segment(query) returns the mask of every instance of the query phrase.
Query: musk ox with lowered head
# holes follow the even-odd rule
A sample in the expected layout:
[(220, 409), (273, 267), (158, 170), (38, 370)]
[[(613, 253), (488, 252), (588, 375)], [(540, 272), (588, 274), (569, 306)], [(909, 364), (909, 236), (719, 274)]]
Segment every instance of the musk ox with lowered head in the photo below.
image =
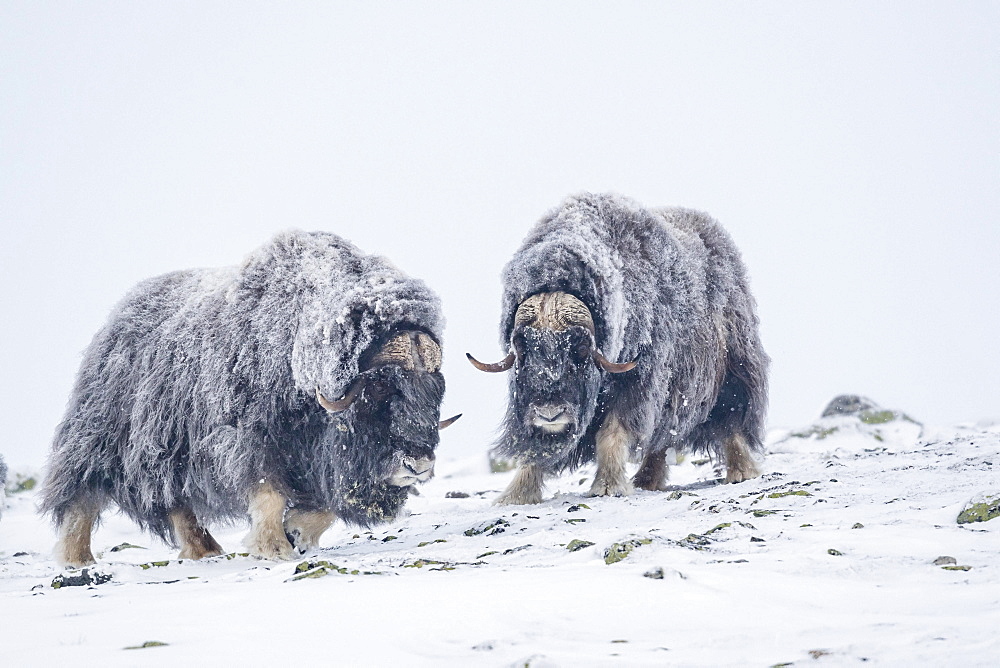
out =
[(256, 556), (282, 560), (314, 545), (336, 517), (363, 525), (392, 519), (401, 508), (412, 485), (430, 478), (439, 437), (439, 411), (445, 387), (440, 369), (442, 317), (439, 300), (422, 282), (405, 276), (382, 257), (366, 255), (333, 233), (284, 232), (251, 254), (239, 268), (178, 271), (141, 282), (117, 306), (85, 352), (65, 418), (55, 433), (41, 509), (52, 515), (61, 533), (56, 557), (71, 567), (94, 562), (89, 538), (103, 508), (111, 501), (145, 529), (181, 547), (181, 559), (221, 554), (221, 548), (204, 526), (212, 520), (251, 517), (247, 546)]
[[(667, 478), (666, 449), (706, 452), (726, 463), (726, 482), (737, 482), (760, 475), (752, 454), (761, 450), (766, 407), (768, 358), (760, 343), (757, 316), (744, 265), (730, 237), (715, 220), (700, 212), (678, 208), (648, 210), (621, 196), (585, 194), (570, 198), (538, 222), (504, 270), (500, 342), (508, 356), (498, 363), (484, 364), (468, 356), (478, 369), (493, 372), (511, 370), (508, 406), (496, 452), (517, 461), (521, 467), (497, 503), (540, 503), (544, 476), (597, 459), (597, 468), (590, 495), (627, 495), (636, 487), (648, 490), (663, 489)], [(625, 466), (631, 458), (642, 462), (633, 479), (628, 478)]]

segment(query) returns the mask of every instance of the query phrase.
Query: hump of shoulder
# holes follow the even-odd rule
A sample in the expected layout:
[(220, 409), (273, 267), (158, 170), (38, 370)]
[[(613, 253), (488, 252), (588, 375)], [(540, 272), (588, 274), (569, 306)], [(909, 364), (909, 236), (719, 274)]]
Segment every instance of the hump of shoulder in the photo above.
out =
[(362, 258), (366, 255), (347, 240), (331, 232), (319, 231), (309, 232), (293, 229), (280, 232), (269, 241), (251, 254), (250, 259), (265, 262), (279, 263), (284, 262), (300, 262), (307, 258), (312, 259), (326, 259), (330, 261), (342, 261), (354, 258)]
[(656, 212), (667, 227), (691, 234), (696, 235), (710, 252), (718, 254), (727, 254), (735, 249), (735, 244), (725, 228), (714, 218), (705, 212), (693, 209), (681, 207), (664, 207), (656, 209)]
[(240, 268), (240, 283), (245, 286), (268, 286), (279, 291), (294, 290), (296, 286), (329, 284), (334, 277), (363, 273), (367, 256), (347, 240), (331, 232), (307, 232), (299, 230), (287, 230), (278, 233), (269, 241), (253, 251), (247, 256)]

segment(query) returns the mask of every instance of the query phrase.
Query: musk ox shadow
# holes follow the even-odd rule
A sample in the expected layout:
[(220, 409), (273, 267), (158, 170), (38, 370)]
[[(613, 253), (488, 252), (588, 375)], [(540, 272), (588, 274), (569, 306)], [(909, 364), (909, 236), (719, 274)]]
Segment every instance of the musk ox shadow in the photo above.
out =
[[(541, 502), (544, 477), (595, 460), (598, 466), (589, 495), (627, 495), (635, 489), (663, 490), (668, 476), (666, 450), (705, 452), (726, 464), (726, 482), (737, 482), (760, 475), (754, 455), (762, 451), (769, 359), (761, 346), (756, 308), (742, 260), (731, 238), (715, 220), (700, 212), (678, 208), (648, 210), (621, 196), (586, 194), (570, 198), (539, 221), (504, 269), (500, 333), (505, 359), (485, 365), (469, 355), (470, 362), (485, 372), (510, 371), (508, 404), (495, 454), (518, 461), (519, 470), (497, 503), (518, 504)], [(630, 480), (625, 467), (630, 460), (642, 463)]]
[(400, 510), (412, 485), (431, 478), (440, 429), (439, 410), (446, 385), (440, 371), (442, 318), (439, 300), (421, 281), (409, 278), (381, 257), (366, 255), (333, 233), (281, 233), (235, 268), (179, 271), (141, 282), (117, 305), (86, 351), (66, 412), (54, 438), (41, 505), (59, 527), (58, 560), (73, 567), (92, 563), (91, 531), (110, 502), (145, 529), (180, 548), (180, 558), (199, 558), (223, 552), (204, 525), (213, 521), (251, 518), (246, 545), (255, 556), (285, 560), (312, 546), (337, 517), (361, 526), (393, 519)]

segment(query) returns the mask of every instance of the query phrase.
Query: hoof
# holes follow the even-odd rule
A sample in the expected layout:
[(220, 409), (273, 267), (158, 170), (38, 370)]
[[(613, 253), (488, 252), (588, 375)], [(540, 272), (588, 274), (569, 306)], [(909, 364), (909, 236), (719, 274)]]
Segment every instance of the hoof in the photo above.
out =
[(622, 497), (631, 495), (634, 491), (632, 483), (627, 480), (619, 480), (611, 481), (600, 479), (595, 479), (590, 489), (584, 496), (588, 497), (609, 496)]
[(541, 493), (535, 494), (517, 494), (505, 493), (495, 499), (493, 505), (533, 505), (541, 503), (543, 498)]
[(186, 547), (178, 553), (178, 559), (186, 559), (197, 560), (209, 557), (219, 556), (225, 553), (221, 548), (217, 549), (201, 550), (189, 547)]
[(725, 483), (737, 483), (753, 479), (759, 477), (761, 473), (760, 469), (751, 461), (745, 461), (742, 466), (738, 467), (728, 468), (725, 478)]
[(259, 558), (274, 561), (288, 561), (296, 559), (298, 555), (295, 549), (289, 541), (283, 536), (279, 537), (276, 536), (269, 540), (253, 541), (247, 546), (251, 556)]
[(58, 561), (63, 567), (71, 569), (81, 569), (95, 564), (96, 560), (92, 557), (88, 559), (76, 559), (72, 560), (58, 559)]

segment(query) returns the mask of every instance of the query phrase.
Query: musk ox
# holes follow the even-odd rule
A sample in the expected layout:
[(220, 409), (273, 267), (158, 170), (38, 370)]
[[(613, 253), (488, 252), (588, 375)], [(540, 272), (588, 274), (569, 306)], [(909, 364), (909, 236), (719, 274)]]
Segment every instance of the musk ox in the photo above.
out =
[(59, 527), (58, 560), (73, 567), (94, 562), (89, 538), (102, 510), (111, 501), (142, 527), (181, 548), (181, 559), (219, 555), (222, 549), (205, 528), (206, 522), (251, 517), (246, 545), (255, 556), (285, 560), (314, 545), (336, 517), (362, 526), (391, 519), (400, 511), (412, 484), (431, 478), (439, 430), (452, 421), (438, 422), (445, 385), (440, 371), (442, 318), (439, 300), (421, 281), (407, 277), (382, 257), (366, 255), (333, 233), (282, 232), (250, 255), (240, 267), (175, 272), (141, 282), (119, 303), (86, 351), (64, 418), (55, 435), (41, 505)]
[[(621, 196), (585, 194), (570, 198), (538, 222), (504, 270), (500, 334), (506, 358), (494, 364), (484, 364), (467, 355), (476, 368), (492, 372), (511, 370), (508, 407), (495, 452), (518, 462), (520, 469), (497, 503), (518, 504), (541, 502), (544, 476), (597, 459), (597, 469), (589, 495), (628, 495), (636, 487), (648, 490), (663, 489), (667, 478), (666, 450), (670, 448), (708, 453), (726, 464), (726, 482), (737, 482), (760, 475), (752, 454), (760, 451), (766, 406), (768, 358), (759, 341), (758, 322), (743, 263), (733, 241), (715, 220), (700, 212), (678, 208), (648, 210)], [(630, 459), (642, 462), (633, 479), (628, 478), (625, 466)]]

